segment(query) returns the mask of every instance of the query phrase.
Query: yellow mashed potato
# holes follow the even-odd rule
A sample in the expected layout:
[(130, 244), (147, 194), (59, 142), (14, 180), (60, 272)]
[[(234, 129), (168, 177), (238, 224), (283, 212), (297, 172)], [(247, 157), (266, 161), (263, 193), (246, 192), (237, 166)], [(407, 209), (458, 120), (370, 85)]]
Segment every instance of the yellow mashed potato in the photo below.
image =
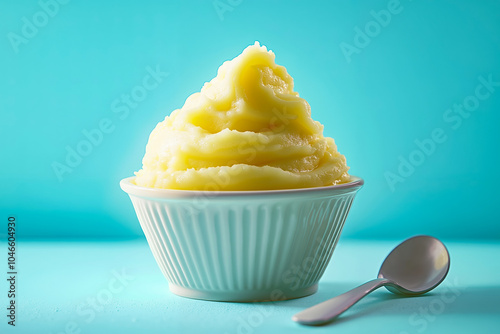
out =
[(216, 77), (204, 85), (200, 92), (188, 97), (183, 107), (174, 111), (155, 127), (149, 138), (141, 170), (136, 173), (135, 183), (139, 186), (168, 189), (201, 190), (219, 191), (224, 190), (260, 190), (302, 188), (333, 185), (349, 181), (345, 157), (339, 153), (333, 139), (323, 136), (323, 125), (312, 119), (309, 104), (293, 90), (293, 80), (284, 67), (275, 64), (275, 54), (256, 42), (231, 61), (226, 61), (219, 69)]

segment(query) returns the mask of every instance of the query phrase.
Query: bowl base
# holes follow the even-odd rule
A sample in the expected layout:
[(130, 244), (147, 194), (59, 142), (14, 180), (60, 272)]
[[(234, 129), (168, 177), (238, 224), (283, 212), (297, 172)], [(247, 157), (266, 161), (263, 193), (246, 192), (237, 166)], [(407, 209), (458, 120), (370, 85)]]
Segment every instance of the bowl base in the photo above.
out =
[(168, 283), (171, 292), (179, 296), (195, 299), (213, 301), (236, 302), (253, 302), (276, 301), (286, 300), (300, 298), (314, 294), (318, 288), (318, 284), (303, 288), (294, 290), (277, 288), (270, 290), (261, 290), (243, 291), (239, 290), (227, 291), (211, 291), (197, 290), (183, 287)]

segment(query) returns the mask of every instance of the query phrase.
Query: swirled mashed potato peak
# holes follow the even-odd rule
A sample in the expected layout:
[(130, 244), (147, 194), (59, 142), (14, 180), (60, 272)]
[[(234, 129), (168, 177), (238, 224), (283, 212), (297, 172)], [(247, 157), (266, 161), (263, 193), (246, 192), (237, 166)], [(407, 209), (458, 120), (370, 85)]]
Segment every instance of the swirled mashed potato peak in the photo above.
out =
[(312, 119), (309, 104), (293, 90), (293, 80), (284, 67), (275, 64), (275, 54), (256, 42), (231, 61), (226, 61), (219, 69), (216, 77), (204, 85), (200, 92), (189, 96), (182, 108), (174, 111), (155, 127), (149, 138), (141, 170), (136, 173), (135, 183), (140, 186), (156, 188), (194, 190), (261, 190), (303, 188), (333, 185), (349, 181), (345, 157), (339, 153), (333, 139), (323, 136), (323, 125)]

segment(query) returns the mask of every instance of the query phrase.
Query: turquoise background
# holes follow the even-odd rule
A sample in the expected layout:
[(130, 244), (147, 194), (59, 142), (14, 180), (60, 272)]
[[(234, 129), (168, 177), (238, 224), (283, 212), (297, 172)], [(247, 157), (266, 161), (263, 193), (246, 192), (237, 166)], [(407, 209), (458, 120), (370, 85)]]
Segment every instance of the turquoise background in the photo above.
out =
[[(285, 66), (295, 79), (296, 89), (311, 105), (313, 118), (325, 124), (325, 135), (335, 138), (340, 151), (346, 155), (352, 174), (362, 176), (367, 182), (355, 201), (342, 237), (369, 238), (403, 238), (420, 232), (446, 238), (500, 239), (498, 192), (500, 85), (465, 118), (443, 119), (454, 104), (472, 102), (480, 77), (500, 82), (500, 1), (452, 1), (402, 0), (386, 26), (368, 32), (373, 36), (347, 58), (341, 48), (346, 43), (355, 46), (356, 27), (376, 29), (371, 11), (379, 12), (388, 8), (389, 1), (351, 2), (315, 1), (161, 1), (125, 2), (72, 1), (49, 8), (53, 16), (38, 14), (43, 8), (37, 1), (0, 1), (0, 132), (2, 136), (0, 174), (0, 214), (17, 216), (20, 238), (132, 238), (143, 237), (129, 198), (119, 187), (119, 180), (139, 169), (149, 133), (155, 125), (214, 76), (221, 63), (236, 56), (247, 46), (257, 40), (275, 51), (277, 63)], [(53, 162), (65, 163), (68, 146), (74, 149), (85, 137), (82, 131), (95, 129), (103, 119), (109, 119), (113, 128), (73, 169), (59, 180), (53, 169)], [(169, 75), (126, 115), (113, 112), (112, 104), (142, 83), (149, 70), (158, 68)], [(387, 172), (397, 174), (401, 159), (420, 158), (415, 141), (428, 139), (437, 128), (446, 136), (413, 172), (391, 187), (387, 180)], [(14, 34), (23, 38), (23, 26), (36, 19), (40, 26), (18, 45), (12, 42)]]
[[(401, 0), (399, 7), (389, 0), (359, 1), (275, 1), (251, 0), (162, 1), (0, 0), (0, 222), (0, 265), (2, 272), (0, 283), (0, 333), (86, 333), (243, 332), (256, 333), (332, 333), (390, 332), (400, 334), (493, 332), (499, 327), (500, 270), (494, 264), (500, 256), (500, 215), (498, 210), (500, 122), (500, 86), (479, 89), (478, 94), (490, 94), (465, 118), (453, 112), (454, 105), (473, 102), (481, 78), (500, 83), (500, 1)], [(217, 68), (257, 40), (276, 52), (277, 63), (286, 67), (295, 80), (297, 92), (311, 103), (313, 118), (325, 124), (325, 134), (336, 139), (340, 152), (346, 155), (352, 174), (365, 178), (365, 187), (358, 193), (333, 259), (313, 296), (278, 303), (216, 303), (186, 299), (171, 294), (142, 233), (128, 196), (119, 187), (119, 181), (139, 170), (149, 134), (156, 124), (216, 75)], [(447, 279), (435, 290), (418, 298), (397, 298), (381, 288), (359, 303), (328, 327), (302, 327), (289, 320), (293, 314), (375, 277), (382, 259), (401, 240), (421, 232), (443, 239), (450, 252), (452, 265)], [(11, 214), (17, 217), (18, 327), (7, 326), (6, 219)], [(108, 130), (73, 168), (59, 179), (53, 169), (54, 162), (65, 163), (67, 152), (87, 140), (83, 131), (92, 131), (108, 121)], [(116, 271), (128, 273), (134, 278), (102, 304), (92, 320), (78, 311), (82, 305), (89, 311), (88, 299), (105, 296)], [(121, 102), (122, 95), (140, 92), (146, 75), (156, 69), (169, 75), (158, 78), (162, 81), (132, 108)], [(402, 160), (423, 158), (413, 170), (403, 170), (402, 182), (392, 183)], [(415, 141), (426, 142), (441, 131), (434, 149), (423, 155)], [(390, 8), (395, 12), (383, 27), (375, 22)], [(431, 309), (428, 318), (416, 313)], [(341, 49), (353, 51), (348, 57)], [(367, 28), (369, 36), (359, 35)], [(259, 325), (245, 325), (259, 320)]]

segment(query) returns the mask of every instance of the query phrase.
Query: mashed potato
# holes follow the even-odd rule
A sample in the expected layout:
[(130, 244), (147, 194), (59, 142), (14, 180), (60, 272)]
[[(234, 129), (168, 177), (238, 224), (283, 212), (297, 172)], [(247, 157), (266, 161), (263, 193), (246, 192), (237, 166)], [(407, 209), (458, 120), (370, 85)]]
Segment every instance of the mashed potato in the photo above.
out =
[(156, 188), (195, 190), (260, 190), (301, 188), (333, 185), (349, 181), (345, 157), (339, 153), (333, 139), (323, 136), (323, 125), (312, 119), (309, 104), (293, 90), (293, 80), (284, 67), (275, 64), (275, 54), (256, 42), (231, 61), (226, 61), (219, 69), (216, 77), (204, 85), (200, 92), (188, 97), (183, 107), (174, 111), (155, 127), (149, 138), (141, 170), (136, 173), (135, 183), (140, 186)]

